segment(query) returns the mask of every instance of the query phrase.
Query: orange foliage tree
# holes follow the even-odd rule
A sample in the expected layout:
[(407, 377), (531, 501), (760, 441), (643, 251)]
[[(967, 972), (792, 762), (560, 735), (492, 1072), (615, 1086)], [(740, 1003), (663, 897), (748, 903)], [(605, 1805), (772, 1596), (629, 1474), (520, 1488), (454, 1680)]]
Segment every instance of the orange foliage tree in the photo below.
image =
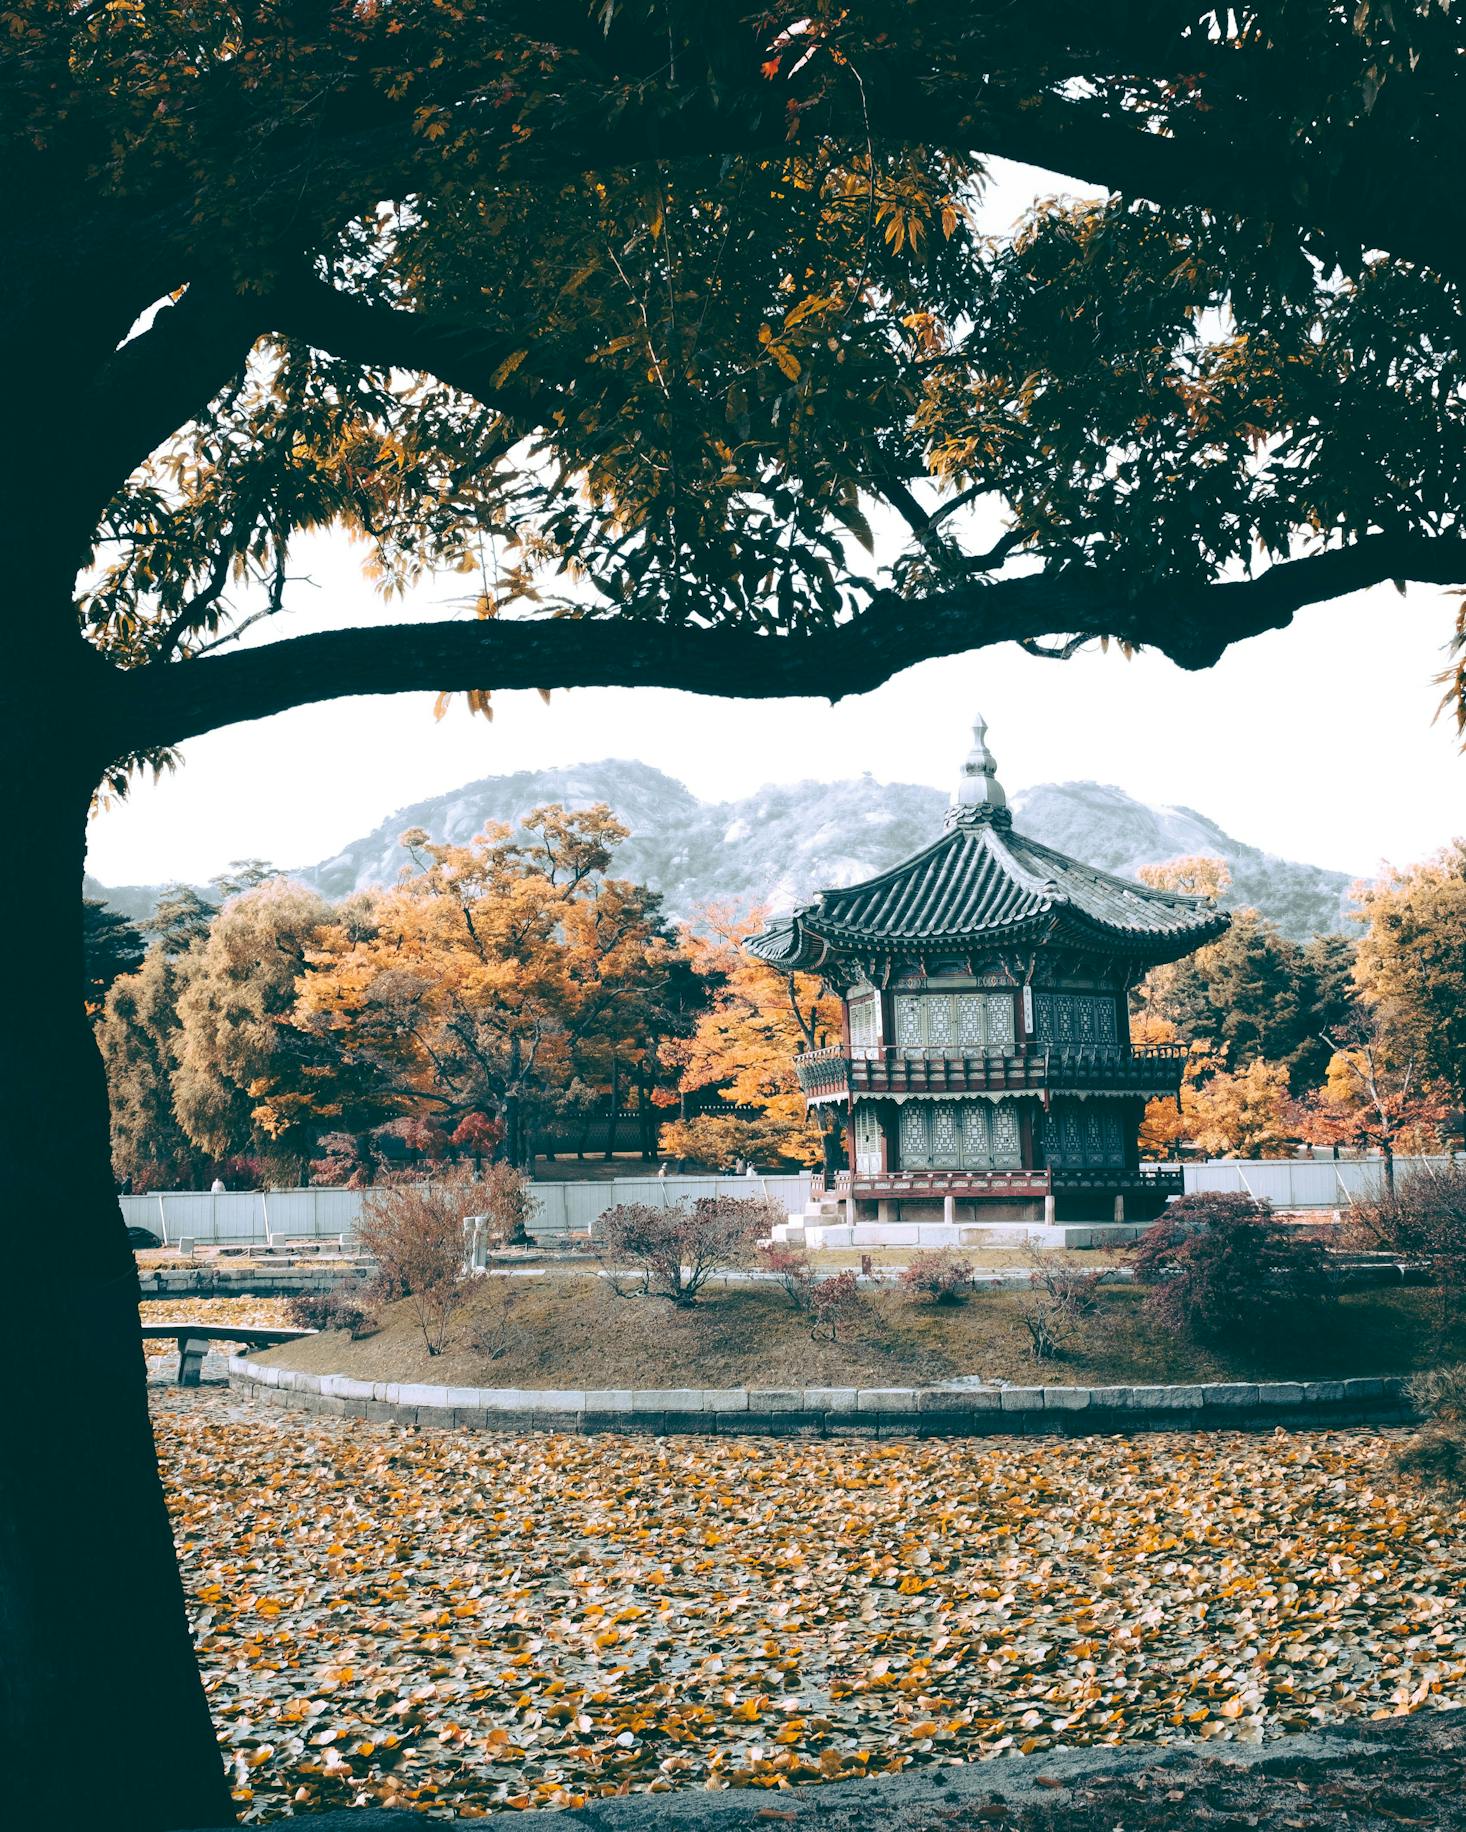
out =
[[(679, 948), (661, 922), (657, 897), (643, 887), (606, 875), (626, 828), (603, 805), (570, 813), (557, 805), (533, 810), (521, 839), (494, 825), (467, 846), (434, 843), (418, 829), (403, 836), (413, 864), (399, 886), (349, 901), (324, 930), (299, 988), (295, 1022), (334, 1043), (339, 1082), (372, 1085), (381, 1116), (428, 1110), (450, 1125), (468, 1113), (490, 1114), (502, 1123), (504, 1155), (515, 1165), (529, 1161), (535, 1128), (576, 1088), (604, 1089), (610, 1063), (620, 1061), (653, 1078), (664, 1026), (675, 1022), (663, 999), (676, 978)], [(335, 1086), (302, 1088), (295, 1097), (329, 1110)]]
[[(662, 1128), (661, 1149), (669, 1156), (726, 1165), (740, 1158), (814, 1164), (831, 1162), (839, 1146), (838, 1119), (822, 1106), (807, 1112), (793, 1063), (798, 1052), (830, 1042), (840, 1035), (840, 1004), (811, 975), (786, 975), (746, 954), (741, 944), (764, 927), (767, 912), (757, 909), (743, 915), (723, 905), (701, 911), (700, 929), (686, 931), (685, 943), (693, 966), (709, 991), (708, 1003), (688, 1038), (668, 1045), (668, 1054), (679, 1070), (685, 1112)], [(729, 1104), (755, 1109), (752, 1114), (687, 1113), (687, 1098), (716, 1092)]]

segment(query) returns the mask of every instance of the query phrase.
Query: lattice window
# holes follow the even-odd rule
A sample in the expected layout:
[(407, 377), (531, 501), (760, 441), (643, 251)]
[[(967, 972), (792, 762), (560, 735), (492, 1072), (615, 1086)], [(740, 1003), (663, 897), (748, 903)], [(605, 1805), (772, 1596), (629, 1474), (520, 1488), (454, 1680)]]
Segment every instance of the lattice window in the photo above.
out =
[(981, 1167), (989, 1164), (992, 1154), (990, 1103), (976, 1100), (963, 1102), (963, 1164), (970, 1167)]
[(1008, 992), (900, 995), (895, 998), (895, 1041), (900, 1048), (945, 1051), (1010, 1053), (1015, 1046), (1014, 997)]
[(955, 1103), (941, 1102), (933, 1104), (930, 1137), (930, 1158), (933, 1166), (943, 1168), (957, 1168), (961, 1158), (958, 1127), (959, 1111)]
[(985, 995), (986, 1042), (991, 1049), (1006, 1052), (1011, 1051), (1015, 1044), (1014, 1010), (1012, 996), (1008, 994)]
[(903, 1170), (925, 1168), (928, 1163), (927, 1113), (923, 1103), (909, 1100), (901, 1107), (900, 1122), (900, 1138)]
[(1010, 1101), (1001, 1101), (992, 1110), (991, 1135), (992, 1139), (991, 1154), (995, 1165), (1004, 1168), (1017, 1168), (1021, 1163), (1021, 1137), (1016, 1105)]
[(1040, 1042), (1058, 1044), (1113, 1044), (1118, 1041), (1116, 1005), (1113, 998), (1103, 995), (1059, 993), (1039, 993), (1035, 1000), (1036, 1034)]

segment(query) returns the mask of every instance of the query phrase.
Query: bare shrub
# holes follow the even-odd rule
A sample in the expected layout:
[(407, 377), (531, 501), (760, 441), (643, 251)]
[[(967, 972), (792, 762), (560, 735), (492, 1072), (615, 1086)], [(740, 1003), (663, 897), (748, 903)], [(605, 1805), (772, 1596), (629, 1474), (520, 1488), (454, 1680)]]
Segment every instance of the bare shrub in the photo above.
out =
[(814, 1320), (811, 1330), (811, 1339), (837, 1341), (841, 1328), (853, 1324), (865, 1311), (865, 1301), (853, 1270), (847, 1268), (839, 1273), (816, 1281), (810, 1295), (810, 1307)]
[(1279, 1224), (1267, 1203), (1235, 1193), (1201, 1193), (1177, 1199), (1141, 1238), (1134, 1259), (1135, 1275), (1151, 1285), (1146, 1308), (1162, 1322), (1205, 1341), (1257, 1344), (1336, 1294), (1325, 1247)]
[(479, 1189), (467, 1169), (453, 1169), (431, 1183), (421, 1183), (409, 1172), (380, 1183), (366, 1194), (357, 1231), (358, 1242), (377, 1262), (377, 1287), (384, 1298), (405, 1300), (411, 1306), (429, 1355), (439, 1355), (450, 1339), (454, 1323), (476, 1285), (465, 1261), (465, 1222), (481, 1206)]
[(784, 1243), (772, 1241), (759, 1246), (759, 1260), (763, 1269), (777, 1279), (796, 1311), (806, 1312), (810, 1309), (812, 1293), (816, 1284), (815, 1270), (805, 1252)]
[[(636, 1203), (617, 1205), (605, 1211), (600, 1220), (601, 1256), (609, 1262), (630, 1262), (639, 1275), (634, 1294), (661, 1297), (680, 1307), (692, 1305), (707, 1281), (717, 1273), (748, 1262), (758, 1239), (768, 1234), (772, 1225), (785, 1219), (783, 1206), (765, 1197), (718, 1196), (665, 1204)], [(617, 1284), (620, 1295), (633, 1295)]]
[(485, 1254), (508, 1247), (533, 1245), (528, 1225), (539, 1206), (523, 1173), (508, 1163), (492, 1164), (477, 1174), (474, 1183), (475, 1206), (472, 1213), (466, 1217), (467, 1228), (466, 1251), (471, 1264), (480, 1264)]
[(290, 1300), (286, 1309), (292, 1324), (298, 1328), (322, 1331), (345, 1329), (354, 1340), (374, 1333), (379, 1326), (375, 1312), (365, 1292), (359, 1286), (339, 1287), (329, 1292), (300, 1294)]
[(524, 1294), (522, 1286), (512, 1278), (490, 1277), (482, 1280), (468, 1321), (467, 1342), (475, 1354), (489, 1361), (500, 1359), (517, 1343), (522, 1333), (516, 1321), (516, 1311)]
[(912, 1298), (943, 1304), (959, 1303), (972, 1287), (973, 1269), (971, 1263), (953, 1248), (945, 1247), (934, 1251), (923, 1251), (915, 1253), (900, 1275), (902, 1289)]
[(1466, 1363), (1416, 1375), (1409, 1384), (1410, 1397), (1425, 1421), (1420, 1431), (1402, 1447), (1397, 1460), (1403, 1470), (1460, 1491), (1466, 1491)]
[(1029, 1338), (1029, 1350), (1033, 1359), (1043, 1361), (1061, 1356), (1098, 1305), (1101, 1273), (1076, 1269), (1060, 1252), (1044, 1250), (1031, 1243), (1025, 1248), (1025, 1256), (1031, 1268), (1027, 1289), (1020, 1292), (1016, 1308)]
[(1430, 1263), (1436, 1333), (1443, 1343), (1466, 1312), (1466, 1164), (1418, 1168), (1372, 1200), (1354, 1204), (1349, 1213), (1350, 1237), (1366, 1247)]

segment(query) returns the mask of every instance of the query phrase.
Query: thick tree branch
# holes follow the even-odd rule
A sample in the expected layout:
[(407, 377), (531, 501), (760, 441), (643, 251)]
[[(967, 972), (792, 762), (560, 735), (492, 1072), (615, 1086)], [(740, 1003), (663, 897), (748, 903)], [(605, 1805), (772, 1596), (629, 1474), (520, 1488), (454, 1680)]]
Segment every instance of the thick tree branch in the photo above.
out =
[(264, 329), (303, 341), (342, 360), (380, 369), (393, 368), (425, 373), (522, 422), (533, 423), (544, 417), (555, 403), (555, 374), (573, 374), (573, 368), (548, 360), (541, 349), (526, 367), (534, 382), (514, 384), (514, 370), (500, 378), (506, 362), (531, 350), (535, 333), (519, 328), (498, 331), (356, 298), (308, 275), (271, 290), (256, 305)]
[(305, 635), (245, 652), (115, 673), (101, 715), (108, 742), (116, 752), (176, 743), (219, 726), (349, 695), (417, 690), (653, 686), (731, 697), (819, 696), (833, 700), (873, 689), (896, 672), (925, 660), (1054, 634), (1106, 635), (1159, 649), (1187, 669), (1210, 666), (1231, 643), (1287, 624), (1299, 608), (1397, 578), (1445, 585), (1466, 581), (1466, 539), (1377, 534), (1344, 548), (1276, 564), (1254, 580), (1187, 586), (1163, 583), (1129, 591), (1101, 576), (1080, 571), (965, 583), (911, 602), (880, 593), (863, 615), (826, 631), (794, 637), (724, 629), (672, 629), (652, 622), (561, 618), (396, 625)]
[[(938, 144), (970, 141), (969, 150), (1019, 161), (1165, 207), (1199, 206), (1224, 214), (1321, 232), (1337, 245), (1382, 249), (1458, 280), (1466, 276), (1459, 211), (1441, 208), (1449, 172), (1460, 169), (1455, 157), (1403, 172), (1397, 159), (1380, 158), (1367, 129), (1355, 130), (1335, 171), (1327, 171), (1321, 158), (1250, 156), (1229, 136), (1222, 139), (1204, 131), (1189, 131), (1184, 139), (1152, 133), (1139, 123), (1106, 117), (1093, 104), (1045, 98), (1041, 105), (1005, 113), (973, 112), (966, 120), (942, 110), (916, 112), (906, 130)], [(889, 129), (899, 117), (894, 114), (881, 124)]]

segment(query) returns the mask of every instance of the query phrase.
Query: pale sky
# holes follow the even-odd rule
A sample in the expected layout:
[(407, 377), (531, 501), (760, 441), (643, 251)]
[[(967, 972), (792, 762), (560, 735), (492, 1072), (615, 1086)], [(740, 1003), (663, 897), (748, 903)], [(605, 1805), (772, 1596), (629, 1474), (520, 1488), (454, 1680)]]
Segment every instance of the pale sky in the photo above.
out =
[[(143, 783), (92, 823), (88, 868), (105, 884), (209, 879), (231, 860), (258, 855), (288, 869), (324, 859), (404, 805), (484, 776), (610, 758), (642, 760), (681, 780), (705, 800), (738, 798), (769, 782), (861, 776), (952, 786), (973, 713), (982, 710), (1008, 792), (1047, 780), (1090, 779), (1115, 784), (1143, 801), (1190, 805), (1238, 838), (1290, 857), (1370, 876), (1382, 861), (1409, 864), (1466, 830), (1466, 764), (1447, 721), (1432, 723), (1455, 603), (1437, 588), (1380, 588), (1302, 612), (1291, 627), (1233, 648), (1214, 669), (1189, 675), (1159, 656), (1082, 653), (1064, 664), (1030, 657), (1011, 644), (909, 669), (873, 693), (841, 702), (723, 700), (650, 689), (560, 691), (547, 707), (533, 692), (497, 695), (492, 725), (456, 707), (435, 725), (428, 694), (340, 700), (212, 733), (186, 744), (182, 769), (157, 784)], [(343, 536), (318, 535), (298, 544), (286, 619), (245, 639), (267, 640), (313, 629), (462, 614), (462, 578), (436, 580), (405, 604), (384, 607), (360, 575), (360, 551)], [(983, 211), (993, 229), (1007, 224), (1034, 196), (1076, 187), (1026, 168), (1005, 167)]]
[[(235, 857), (261, 856), (286, 869), (322, 860), (405, 804), (487, 775), (611, 758), (639, 759), (681, 780), (706, 800), (740, 797), (768, 782), (861, 776), (952, 786), (973, 712), (982, 710), (1006, 789), (1080, 777), (1113, 783), (1144, 801), (1191, 805), (1242, 839), (1288, 857), (1371, 875), (1381, 860), (1408, 864), (1466, 830), (1466, 765), (1447, 722), (1432, 722), (1454, 603), (1438, 589), (1413, 587), (1403, 600), (1389, 586), (1304, 611), (1291, 627), (1233, 648), (1214, 669), (1189, 675), (1159, 656), (1082, 653), (1064, 664), (1030, 657), (1011, 644), (909, 669), (873, 693), (845, 700), (736, 701), (649, 689), (582, 690), (496, 695), (493, 723), (468, 715), (460, 702), (437, 724), (429, 694), (341, 700), (214, 732), (184, 746), (184, 767), (155, 786), (146, 782), (93, 822), (88, 868), (106, 884), (208, 879)], [(283, 630), (399, 619), (404, 607), (384, 608), (360, 577), (354, 551), (324, 537), (301, 555), (317, 583), (295, 588), (307, 608)], [(423, 594), (423, 614), (444, 616), (463, 584), (456, 577)]]

